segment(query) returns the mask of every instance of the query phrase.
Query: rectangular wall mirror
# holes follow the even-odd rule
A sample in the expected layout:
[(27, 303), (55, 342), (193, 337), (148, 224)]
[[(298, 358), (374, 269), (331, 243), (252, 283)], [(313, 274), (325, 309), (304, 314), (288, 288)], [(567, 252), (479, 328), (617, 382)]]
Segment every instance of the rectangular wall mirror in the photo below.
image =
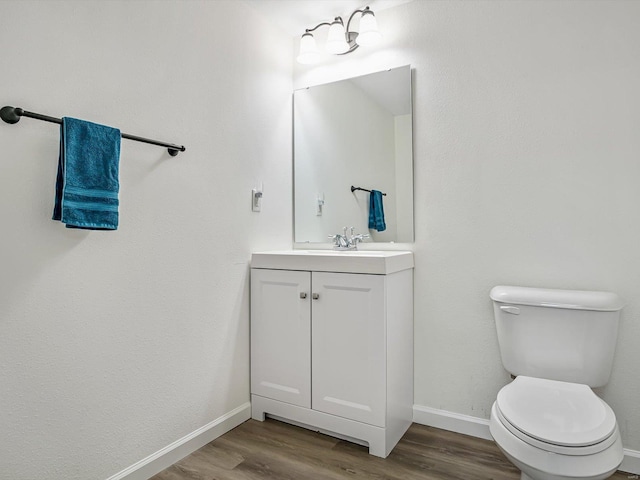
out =
[[(329, 235), (342, 232), (343, 227), (355, 227), (356, 233), (368, 233), (372, 242), (414, 242), (411, 70), (409, 65), (376, 73), (294, 91), (294, 242), (299, 243), (327, 243)], [(386, 230), (368, 229), (370, 193), (362, 190), (351, 191), (352, 186), (368, 190), (377, 190), (386, 194), (382, 197)]]

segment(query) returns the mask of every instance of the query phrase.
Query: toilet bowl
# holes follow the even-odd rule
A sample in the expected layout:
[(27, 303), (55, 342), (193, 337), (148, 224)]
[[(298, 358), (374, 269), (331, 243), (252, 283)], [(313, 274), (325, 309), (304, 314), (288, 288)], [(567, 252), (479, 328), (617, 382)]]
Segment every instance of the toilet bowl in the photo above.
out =
[(522, 471), (522, 480), (604, 480), (614, 473), (623, 460), (623, 449), (614, 413), (608, 405), (598, 397), (586, 385), (520, 376), (502, 389), (492, 407), (490, 421), (490, 431), (497, 444), (510, 461)]
[(490, 431), (499, 448), (522, 473), (521, 480), (603, 480), (613, 474), (622, 462), (623, 449), (614, 411), (590, 389), (605, 385), (609, 379), (616, 345), (619, 316), (624, 304), (616, 294), (606, 292), (563, 290), (500, 286), (491, 290), (502, 363), (515, 379), (500, 390), (491, 410)]

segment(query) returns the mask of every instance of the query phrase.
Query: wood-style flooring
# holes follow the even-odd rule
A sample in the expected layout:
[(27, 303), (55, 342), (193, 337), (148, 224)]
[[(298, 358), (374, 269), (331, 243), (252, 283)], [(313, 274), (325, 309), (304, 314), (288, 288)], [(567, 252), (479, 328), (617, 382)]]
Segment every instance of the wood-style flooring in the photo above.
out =
[[(503, 455), (493, 442), (414, 423), (386, 460), (370, 455), (365, 447), (267, 418), (264, 422), (249, 420), (158, 474), (149, 480), (341, 480), (345, 479), (404, 480), (520, 480), (520, 473)], [(639, 477), (618, 472), (610, 479), (619, 480)]]

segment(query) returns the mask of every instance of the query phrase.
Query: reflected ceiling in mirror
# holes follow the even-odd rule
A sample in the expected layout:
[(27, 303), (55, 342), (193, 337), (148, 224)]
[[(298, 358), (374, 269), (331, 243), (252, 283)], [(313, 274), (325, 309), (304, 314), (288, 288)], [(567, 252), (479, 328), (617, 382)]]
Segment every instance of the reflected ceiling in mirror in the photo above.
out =
[[(414, 242), (411, 71), (409, 65), (385, 71), (294, 91), (294, 242), (299, 243), (327, 243), (329, 235), (342, 233), (344, 227), (355, 227), (355, 232), (371, 235), (366, 241), (381, 242)], [(387, 194), (382, 197), (385, 229), (379, 221), (370, 223), (370, 193), (364, 190), (376, 190)], [(365, 189), (352, 191), (351, 186)], [(379, 214), (377, 203), (373, 210)]]

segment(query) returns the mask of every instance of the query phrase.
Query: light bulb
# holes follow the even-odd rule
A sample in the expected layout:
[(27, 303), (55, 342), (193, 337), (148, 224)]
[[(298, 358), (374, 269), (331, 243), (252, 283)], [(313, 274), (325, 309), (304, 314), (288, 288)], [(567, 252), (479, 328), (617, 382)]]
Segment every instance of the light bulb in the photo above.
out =
[(303, 34), (300, 43), (300, 47), (299, 54), (297, 58), (297, 61), (302, 64), (310, 64), (318, 62), (320, 60), (321, 56), (316, 44), (315, 40), (312, 34), (307, 32), (308, 33)]
[(362, 14), (359, 27), (359, 32), (356, 41), (358, 45), (365, 46), (375, 45), (381, 40), (382, 36), (378, 29), (376, 17), (371, 10), (365, 10)]
[(349, 46), (345, 38), (345, 31), (342, 23), (337, 19), (331, 23), (328, 34), (325, 48), (328, 53), (335, 54), (339, 54), (344, 53), (349, 50)]

